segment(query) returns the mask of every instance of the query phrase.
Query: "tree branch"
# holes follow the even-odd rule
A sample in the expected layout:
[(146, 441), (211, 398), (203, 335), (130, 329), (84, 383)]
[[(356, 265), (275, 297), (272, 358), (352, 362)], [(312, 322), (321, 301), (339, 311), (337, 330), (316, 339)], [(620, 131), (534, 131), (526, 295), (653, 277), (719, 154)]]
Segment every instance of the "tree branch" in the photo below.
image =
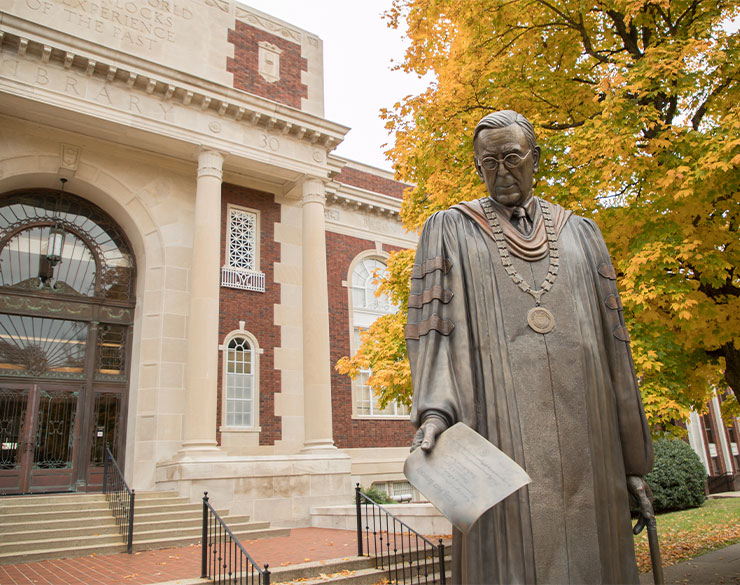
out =
[(643, 55), (637, 43), (637, 30), (630, 25), (629, 31), (624, 20), (624, 16), (618, 12), (613, 10), (607, 10), (606, 13), (611, 19), (615, 26), (617, 33), (622, 40), (625, 48), (635, 59), (640, 59)]
[(697, 110), (691, 120), (692, 129), (697, 130), (707, 110), (710, 100), (714, 98), (726, 88), (727, 88), (732, 80), (728, 79), (721, 83), (710, 93)]

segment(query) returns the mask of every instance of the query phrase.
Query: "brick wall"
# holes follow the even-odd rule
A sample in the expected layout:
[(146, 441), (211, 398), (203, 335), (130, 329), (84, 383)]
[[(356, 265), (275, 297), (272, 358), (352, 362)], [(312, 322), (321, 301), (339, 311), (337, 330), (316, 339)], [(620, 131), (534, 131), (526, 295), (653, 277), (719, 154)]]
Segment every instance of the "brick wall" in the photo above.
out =
[[(333, 438), (338, 448), (383, 447), (409, 446), (413, 435), (413, 428), (407, 419), (385, 420), (352, 419), (352, 391), (350, 378), (337, 372), (332, 368), (331, 380), (332, 394)], [(342, 286), (342, 281), (347, 280), (349, 267), (353, 259), (362, 252), (375, 249), (375, 242), (334, 233), (326, 232), (328, 286), (330, 321), (330, 342), (332, 367), (342, 357), (350, 354), (350, 334), (348, 289)], [(390, 247), (383, 250), (390, 252)]]
[(371, 191), (402, 199), (404, 190), (411, 186), (404, 183), (378, 176), (374, 174), (345, 166), (335, 178), (337, 182), (365, 189)]
[[(234, 73), (233, 87), (238, 89), (300, 109), (302, 98), (308, 98), (308, 89), (301, 79), (301, 71), (307, 71), (307, 60), (301, 57), (301, 49), (300, 45), (256, 28), (237, 20), (235, 29), (228, 32), (228, 41), (234, 44), (234, 58), (227, 58), (227, 71)], [(270, 82), (262, 78), (258, 72), (258, 44), (262, 40), (280, 48), (282, 52), (279, 57), (280, 65), (280, 79), (275, 82)]]
[[(275, 441), (281, 438), (281, 420), (274, 415), (274, 394), (280, 391), (280, 376), (274, 367), (274, 349), (280, 345), (280, 328), (274, 325), (274, 305), (280, 302), (280, 288), (274, 281), (274, 264), (280, 261), (280, 247), (274, 237), (274, 224), (280, 221), (280, 205), (275, 203), (273, 195), (229, 184), (223, 184), (222, 192), (221, 266), (225, 264), (228, 232), (228, 205), (232, 204), (259, 211), (260, 219), (260, 252), (259, 270), (265, 274), (265, 293), (220, 287), (219, 343), (223, 343), (225, 335), (239, 328), (239, 321), (245, 321), (245, 329), (255, 336), (263, 352), (259, 357), (259, 422), (261, 429), (259, 445), (273, 445)], [(222, 375), (218, 377), (218, 424), (221, 425), (223, 400), (222, 387)], [(219, 351), (219, 373), (223, 372), (223, 353)], [(217, 437), (220, 445), (220, 432)]]

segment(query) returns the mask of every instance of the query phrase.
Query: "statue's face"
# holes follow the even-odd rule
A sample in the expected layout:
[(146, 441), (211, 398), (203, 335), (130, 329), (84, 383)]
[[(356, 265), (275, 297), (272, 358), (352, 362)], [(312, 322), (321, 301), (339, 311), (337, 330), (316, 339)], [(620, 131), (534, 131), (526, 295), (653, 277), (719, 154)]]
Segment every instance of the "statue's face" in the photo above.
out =
[(527, 201), (532, 194), (533, 177), (538, 168), (540, 153), (539, 147), (530, 148), (523, 130), (518, 125), (514, 124), (504, 128), (486, 129), (479, 132), (474, 145), (476, 169), (484, 182), (491, 197), (501, 204), (509, 206), (519, 205)]

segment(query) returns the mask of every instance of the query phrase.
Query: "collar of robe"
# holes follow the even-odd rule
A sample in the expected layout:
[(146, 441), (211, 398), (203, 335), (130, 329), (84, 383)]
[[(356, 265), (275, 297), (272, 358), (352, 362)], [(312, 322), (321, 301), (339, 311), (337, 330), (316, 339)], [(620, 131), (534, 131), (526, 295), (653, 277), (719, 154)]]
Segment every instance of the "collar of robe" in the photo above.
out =
[[(532, 222), (533, 226), (529, 235), (524, 235), (509, 221), (508, 217), (499, 215), (499, 219), (510, 254), (527, 261), (538, 261), (548, 256), (548, 242), (541, 210), (539, 205), (532, 205), (529, 209), (533, 210)], [(478, 224), (482, 231), (493, 239), (493, 231), (486, 217), (480, 200), (460, 202), (451, 208), (461, 212)], [(557, 237), (559, 237), (561, 232), (572, 212), (556, 204), (543, 200), (538, 200), (549, 208)], [(495, 210), (501, 206), (493, 200)]]

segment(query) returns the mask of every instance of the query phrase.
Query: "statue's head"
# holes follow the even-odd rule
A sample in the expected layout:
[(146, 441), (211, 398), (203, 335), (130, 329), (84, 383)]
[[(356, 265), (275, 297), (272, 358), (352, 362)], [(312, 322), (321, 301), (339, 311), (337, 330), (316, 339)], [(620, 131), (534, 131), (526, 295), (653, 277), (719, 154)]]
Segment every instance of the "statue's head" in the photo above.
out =
[(475, 129), (474, 136), (475, 168), (484, 182), (491, 197), (503, 205), (512, 206), (521, 204), (531, 198), (534, 174), (538, 169), (540, 158), (540, 149), (537, 145), (533, 126), (525, 117), (511, 110), (504, 110), (489, 114), (480, 120)]

